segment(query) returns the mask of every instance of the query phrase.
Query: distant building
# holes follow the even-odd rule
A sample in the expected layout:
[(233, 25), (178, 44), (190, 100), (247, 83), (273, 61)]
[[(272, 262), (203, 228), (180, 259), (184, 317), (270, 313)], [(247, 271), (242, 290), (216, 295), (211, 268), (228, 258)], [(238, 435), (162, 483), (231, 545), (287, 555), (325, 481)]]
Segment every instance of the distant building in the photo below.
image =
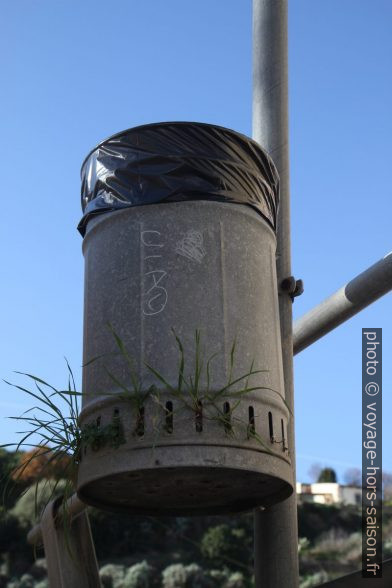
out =
[(301, 503), (310, 502), (329, 505), (339, 504), (354, 505), (361, 505), (361, 488), (356, 486), (348, 485), (341, 485), (337, 483), (316, 483), (308, 484), (297, 482), (296, 487), (298, 502)]

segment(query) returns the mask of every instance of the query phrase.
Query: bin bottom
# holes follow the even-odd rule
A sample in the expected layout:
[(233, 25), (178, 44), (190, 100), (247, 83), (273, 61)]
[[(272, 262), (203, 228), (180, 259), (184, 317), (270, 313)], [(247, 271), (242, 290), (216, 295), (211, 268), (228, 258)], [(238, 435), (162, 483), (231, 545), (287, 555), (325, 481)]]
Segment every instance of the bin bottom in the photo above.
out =
[(78, 496), (83, 502), (105, 510), (124, 511), (133, 514), (157, 516), (179, 516), (229, 514), (245, 511), (261, 506), (269, 506), (287, 498), (292, 492), (292, 485), (286, 481), (273, 475), (225, 467), (161, 467), (161, 468), (114, 473), (79, 485)]
[[(117, 400), (114, 406), (112, 398), (100, 399), (89, 404), (81, 414), (81, 427), (98, 422), (102, 431), (116, 418), (121, 420), (123, 438), (119, 446), (83, 444), (81, 448), (77, 488), (79, 498), (84, 502), (103, 509), (124, 511), (134, 514), (177, 516), (212, 514), (229, 514), (278, 503), (288, 497), (293, 492), (293, 473), (288, 449), (283, 439), (269, 438), (265, 405), (278, 423), (287, 418), (280, 399), (265, 391), (263, 407), (252, 397), (237, 407), (238, 419), (234, 421), (230, 435), (216, 419), (205, 417), (201, 432), (195, 428), (195, 412), (191, 409), (183, 410), (180, 418), (174, 419), (173, 431), (169, 432), (163, 426), (165, 421), (154, 417), (152, 402), (144, 402), (145, 423), (155, 423), (155, 430), (151, 427), (140, 436), (135, 434), (135, 411), (131, 402)], [(256, 415), (253, 425), (258, 433), (257, 439), (249, 436), (248, 423), (241, 420), (246, 418), (249, 402), (253, 406)], [(165, 405), (165, 398), (163, 394), (158, 409)]]

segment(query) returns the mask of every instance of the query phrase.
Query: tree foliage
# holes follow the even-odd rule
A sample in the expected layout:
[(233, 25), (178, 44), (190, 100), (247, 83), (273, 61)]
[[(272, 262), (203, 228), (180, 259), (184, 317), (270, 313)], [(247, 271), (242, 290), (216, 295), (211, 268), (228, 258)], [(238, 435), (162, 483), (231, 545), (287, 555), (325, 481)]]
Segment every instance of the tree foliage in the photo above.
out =
[(2, 505), (5, 509), (11, 508), (26, 486), (26, 484), (22, 481), (10, 483), (12, 479), (12, 473), (18, 465), (22, 454), (18, 452), (13, 452), (0, 448), (0, 497)]
[(152, 566), (148, 564), (146, 560), (136, 564), (129, 568), (125, 575), (124, 581), (123, 588), (152, 588), (155, 584), (153, 584), (153, 579), (156, 572)]
[(57, 496), (61, 495), (65, 485), (65, 481), (58, 481), (42, 480), (35, 485), (30, 486), (27, 490), (18, 500), (13, 508), (10, 512), (17, 518), (22, 525), (31, 526), (35, 523), (40, 516), (43, 509), (50, 500)]
[(204, 557), (206, 562), (218, 567), (228, 567), (235, 570), (239, 566), (246, 567), (246, 563), (252, 550), (252, 547), (247, 540), (248, 535), (243, 528), (233, 527), (227, 524), (223, 524), (212, 527), (210, 527), (204, 535), (201, 542), (201, 552)]
[(184, 564), (174, 564), (167, 567), (162, 573), (162, 588), (185, 588), (186, 576), (186, 570)]
[(327, 467), (322, 469), (318, 477), (318, 478), (317, 482), (322, 483), (335, 483), (337, 482), (337, 478), (335, 470), (331, 468)]
[(70, 456), (64, 453), (63, 455), (55, 455), (48, 446), (40, 446), (22, 454), (19, 462), (12, 472), (12, 479), (21, 482), (32, 483), (44, 479), (52, 479), (57, 480), (65, 478), (70, 465)]

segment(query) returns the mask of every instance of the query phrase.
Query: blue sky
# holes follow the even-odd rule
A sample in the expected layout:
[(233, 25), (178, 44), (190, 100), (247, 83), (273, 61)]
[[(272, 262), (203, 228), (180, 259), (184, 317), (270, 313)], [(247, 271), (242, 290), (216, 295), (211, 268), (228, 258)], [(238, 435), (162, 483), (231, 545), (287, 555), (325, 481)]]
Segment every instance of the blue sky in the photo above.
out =
[[(251, 135), (251, 0), (165, 0), (114, 0), (110, 3), (88, 0), (16, 0), (2, 4), (1, 67), (3, 81), (0, 95), (2, 180), (1, 235), (2, 286), (0, 296), (2, 344), (0, 377), (14, 379), (12, 370), (29, 371), (62, 387), (66, 374), (63, 356), (67, 356), (79, 379), (82, 339), (83, 262), (77, 224), (81, 216), (79, 168), (85, 156), (96, 143), (107, 136), (131, 126), (163, 120), (192, 120), (219, 124)], [(293, 272), (305, 281), (305, 294), (293, 304), (297, 318), (390, 250), (392, 119), (390, 112), (392, 80), (390, 65), (392, 53), (392, 3), (388, 0), (291, 0), (289, 17), (290, 118)], [(333, 465), (341, 476), (348, 467), (361, 466), (361, 327), (383, 327), (384, 343), (384, 467), (392, 472), (392, 433), (387, 421), (392, 409), (391, 385), (392, 301), (390, 294), (302, 353), (295, 360), (296, 390), (296, 426), (298, 479), (305, 481), (310, 464)], [(0, 415), (16, 415), (29, 405), (23, 395), (0, 383)], [(2, 417), (0, 442), (13, 441), (17, 424)]]

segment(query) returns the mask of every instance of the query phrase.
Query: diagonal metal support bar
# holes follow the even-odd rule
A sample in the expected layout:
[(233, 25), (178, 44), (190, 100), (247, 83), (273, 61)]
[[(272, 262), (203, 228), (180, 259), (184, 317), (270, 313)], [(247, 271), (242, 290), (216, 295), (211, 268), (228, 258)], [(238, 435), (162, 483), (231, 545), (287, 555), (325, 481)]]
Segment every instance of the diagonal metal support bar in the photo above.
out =
[(98, 568), (86, 506), (74, 495), (67, 501), (66, 510), (70, 522), (64, 522), (62, 515), (62, 509), (57, 509), (58, 501), (52, 501), (46, 506), (39, 525), (35, 526), (28, 534), (28, 542), (34, 544), (43, 544), (48, 568), (49, 588), (99, 588), (101, 585), (99, 577)]
[(392, 588), (392, 558), (383, 562), (382, 566), (383, 568), (383, 578), (374, 578), (368, 579), (362, 578), (362, 570), (342, 577), (320, 585), (319, 588)]
[[(68, 499), (66, 504), (65, 509), (69, 517), (73, 518), (77, 516), (87, 508), (87, 505), (80, 500), (75, 493)], [(29, 544), (34, 545), (43, 545), (43, 536), (42, 532), (41, 521), (31, 529), (27, 535), (27, 540)], [(62, 509), (59, 510), (56, 516), (56, 524), (60, 525), (62, 521)]]
[(391, 252), (353, 279), (324, 301), (295, 322), (293, 329), (293, 352), (297, 354), (375, 301), (392, 290), (392, 252)]

